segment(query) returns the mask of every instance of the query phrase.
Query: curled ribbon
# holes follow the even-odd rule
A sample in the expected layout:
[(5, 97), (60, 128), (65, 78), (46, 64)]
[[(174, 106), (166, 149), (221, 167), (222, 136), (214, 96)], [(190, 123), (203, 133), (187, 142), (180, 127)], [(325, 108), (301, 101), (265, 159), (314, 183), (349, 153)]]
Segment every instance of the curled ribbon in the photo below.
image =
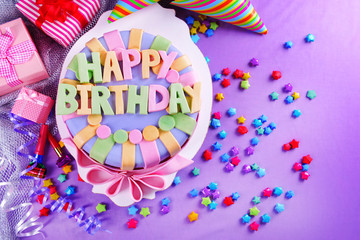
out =
[(56, 20), (64, 24), (69, 14), (70, 15), (77, 19), (80, 23), (82, 27), (85, 27), (88, 22), (84, 16), (78, 11), (79, 6), (71, 0), (36, 0), (36, 4), (43, 5), (39, 9), (39, 14), (40, 14), (39, 18), (35, 21), (36, 27), (37, 25), (40, 29), (42, 24), (46, 21), (48, 21), (52, 23)]
[(18, 147), (16, 151), (18, 155), (19, 155), (28, 159), (33, 163), (30, 167), (21, 172), (20, 175), (22, 177), (26, 177), (25, 174), (35, 168), (37, 164), (37, 159), (33, 156), (22, 151), (34, 143), (37, 137), (38, 136), (29, 131), (23, 130), (21, 129), (30, 126), (35, 124), (35, 123), (9, 112), (9, 116), (10, 120), (14, 123), (14, 131), (15, 131), (26, 136), (29, 136), (31, 139), (22, 145)]
[(14, 65), (18, 64), (22, 64), (30, 60), (36, 50), (36, 48), (33, 42), (29, 40), (20, 43), (14, 46), (11, 46), (14, 41), (14, 36), (11, 31), (10, 28), (6, 28), (5, 34), (0, 34), (0, 76), (5, 78), (6, 81), (9, 86), (14, 87), (22, 83), (22, 81), (18, 77)]

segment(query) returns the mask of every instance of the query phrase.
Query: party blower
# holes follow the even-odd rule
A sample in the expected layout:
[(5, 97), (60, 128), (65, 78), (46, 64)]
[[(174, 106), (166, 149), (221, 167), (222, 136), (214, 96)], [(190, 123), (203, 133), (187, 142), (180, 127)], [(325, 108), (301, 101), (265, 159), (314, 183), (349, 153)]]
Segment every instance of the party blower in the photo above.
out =
[(27, 168), (32, 168), (33, 165), (36, 164), (36, 167), (24, 174), (28, 176), (40, 178), (45, 178), (47, 171), (44, 165), (42, 164), (46, 141), (48, 133), (48, 127), (45, 123), (41, 125), (40, 133), (35, 151), (35, 156), (33, 157), (37, 160), (34, 160), (29, 164)]
[(47, 136), (48, 140), (50, 143), (52, 147), (56, 153), (58, 157), (58, 159), (56, 163), (56, 165), (60, 168), (70, 163), (71, 162), (71, 158), (67, 155), (63, 153), (59, 144), (50, 132), (51, 131), (48, 131)]

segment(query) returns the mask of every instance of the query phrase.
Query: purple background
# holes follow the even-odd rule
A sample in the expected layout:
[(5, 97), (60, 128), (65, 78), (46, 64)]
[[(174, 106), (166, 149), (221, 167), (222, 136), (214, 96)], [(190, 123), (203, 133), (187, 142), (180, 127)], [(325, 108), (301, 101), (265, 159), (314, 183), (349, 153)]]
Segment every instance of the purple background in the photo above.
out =
[[(266, 1), (252, 0), (254, 5), (269, 29), (268, 35), (262, 36), (248, 32), (227, 24), (222, 24), (211, 38), (200, 35), (199, 47), (210, 60), (209, 65), (212, 75), (225, 67), (251, 72), (250, 87), (246, 92), (239, 89), (239, 80), (231, 79), (231, 86), (225, 89), (218, 82), (214, 82), (214, 94), (221, 91), (226, 98), (221, 102), (213, 102), (213, 112), (223, 112), (222, 127), (216, 130), (210, 129), (204, 144), (194, 159), (195, 163), (178, 173), (183, 183), (157, 194), (157, 199), (140, 201), (137, 207), (150, 207), (151, 215), (145, 218), (137, 214), (138, 229), (128, 230), (126, 223), (130, 218), (126, 209), (115, 206), (107, 197), (91, 193), (91, 185), (77, 181), (77, 171), (70, 172), (69, 180), (61, 184), (55, 179), (63, 171), (54, 167), (49, 167), (49, 176), (56, 182), (59, 194), (63, 194), (68, 185), (76, 185), (77, 191), (73, 198), (76, 208), (85, 205), (88, 216), (95, 213), (95, 206), (100, 202), (106, 203), (109, 210), (101, 215), (104, 227), (114, 233), (97, 232), (95, 237), (101, 239), (227, 239), (238, 239), (244, 237), (255, 239), (357, 239), (360, 232), (358, 225), (360, 209), (359, 164), (360, 149), (358, 143), (360, 117), (359, 108), (359, 98), (360, 86), (358, 77), (360, 72), (358, 65), (360, 61), (360, 2), (331, 0), (325, 1)], [(258, 232), (253, 233), (239, 220), (252, 205), (251, 200), (253, 196), (259, 196), (264, 188), (278, 186), (295, 192), (295, 197), (289, 201), (282, 196), (265, 199), (259, 204), (260, 214), (251, 220), (259, 222), (261, 214), (268, 213), (272, 218), (269, 224), (261, 224)], [(44, 231), (49, 239), (94, 239), (79, 228), (63, 214), (54, 213), (51, 217), (41, 218), (45, 225)], [(264, 114), (279, 127), (268, 136), (262, 136), (253, 156), (244, 156), (243, 151), (249, 144), (249, 140), (255, 136), (255, 130), (251, 125), (252, 120)], [(190, 199), (187, 194), (193, 188), (201, 189), (212, 181), (217, 182), (221, 194), (217, 210), (211, 211), (200, 204), (201, 198)], [(227, 151), (234, 145), (240, 148), (241, 163), (230, 173), (224, 172), (224, 164), (220, 162), (219, 156)], [(292, 165), (309, 153), (313, 158), (309, 171), (311, 175), (308, 181), (300, 181), (299, 174), (291, 170)], [(223, 145), (222, 150), (213, 154), (213, 160), (206, 162), (200, 156), (217, 140), (216, 134), (223, 129), (228, 132), (228, 138), (220, 141)], [(242, 165), (256, 163), (266, 169), (266, 177), (258, 179), (253, 172), (246, 175), (240, 173)], [(281, 91), (282, 86), (289, 82), (294, 86), (294, 90), (300, 93), (301, 98), (287, 106), (283, 100), (288, 95)], [(245, 116), (249, 133), (242, 136), (236, 135), (236, 117)], [(281, 146), (294, 138), (300, 140), (300, 148), (286, 153), (281, 150)], [(241, 197), (234, 205), (227, 207), (221, 204), (224, 197), (238, 191)], [(171, 212), (163, 216), (159, 214), (161, 201), (165, 197), (169, 197)], [(46, 162), (47, 166), (54, 166), (56, 159), (55, 154), (49, 149)], [(187, 216), (192, 210), (199, 213), (199, 220), (189, 224)], [(285, 212), (274, 214), (273, 207), (277, 202), (285, 204)], [(277, 81), (270, 80), (272, 70), (281, 70), (283, 77)], [(252, 57), (259, 58), (260, 66), (253, 68), (246, 66)], [(280, 93), (279, 100), (274, 102), (269, 101), (268, 96), (273, 90)], [(311, 101), (304, 97), (309, 89), (315, 90), (318, 96)], [(315, 43), (304, 43), (304, 37), (309, 33), (315, 34)], [(225, 111), (230, 107), (237, 108), (237, 116), (227, 117)], [(301, 109), (302, 115), (297, 119), (290, 118), (293, 109)], [(190, 172), (194, 166), (200, 168), (200, 176), (192, 177)], [(283, 43), (289, 40), (294, 43), (293, 49), (283, 49)], [(190, 13), (177, 9), (180, 17), (185, 17)]]

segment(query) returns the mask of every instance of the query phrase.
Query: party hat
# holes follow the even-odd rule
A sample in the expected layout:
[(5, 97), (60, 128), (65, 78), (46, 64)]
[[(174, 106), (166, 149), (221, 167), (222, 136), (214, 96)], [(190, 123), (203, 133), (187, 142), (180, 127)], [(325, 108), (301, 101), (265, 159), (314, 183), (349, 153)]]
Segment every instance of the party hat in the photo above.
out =
[[(226, 22), (249, 30), (261, 34), (267, 34), (267, 29), (266, 27), (250, 2), (250, 0), (225, 0), (227, 1), (219, 0), (176, 0), (171, 2), (172, 5), (180, 7)], [(160, 0), (119, 0), (108, 19), (109, 23), (113, 22), (130, 14), (157, 2)]]

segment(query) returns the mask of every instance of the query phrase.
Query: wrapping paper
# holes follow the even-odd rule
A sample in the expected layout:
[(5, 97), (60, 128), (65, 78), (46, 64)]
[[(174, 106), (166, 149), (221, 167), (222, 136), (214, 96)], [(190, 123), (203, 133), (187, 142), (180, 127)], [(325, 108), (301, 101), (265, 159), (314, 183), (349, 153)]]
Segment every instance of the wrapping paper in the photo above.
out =
[[(65, 47), (69, 46), (70, 44), (81, 31), (92, 19), (99, 10), (100, 6), (100, 0), (76, 0), (70, 1), (60, 0), (56, 3), (52, 4), (45, 0), (20, 0), (15, 6), (32, 22), (44, 31), (44, 33), (52, 38), (61, 45)], [(51, 14), (50, 9), (57, 7), (60, 8), (59, 12), (63, 14)], [(70, 7), (66, 7), (69, 5), (70, 3)]]
[[(227, 22), (260, 34), (267, 34), (267, 29), (266, 27), (250, 2), (250, 0), (230, 0), (226, 1), (218, 0), (175, 0), (170, 4), (186, 9)], [(119, 0), (108, 19), (108, 22), (113, 22), (130, 14), (159, 1), (160, 0)]]
[[(7, 74), (2, 74), (4, 71), (0, 71), (0, 96), (16, 90), (26, 85), (34, 83), (49, 77), (44, 65), (33, 43), (33, 41), (26, 28), (22, 20), (19, 18), (1, 25), (0, 28), (2, 34), (0, 46), (2, 45), (0, 51), (3, 58), (0, 57), (1, 67), (5, 68), (6, 72), (12, 71), (14, 70), (15, 74), (14, 79), (9, 81), (9, 77), (6, 77)], [(31, 52), (31, 54), (21, 61), (19, 61), (25, 54), (29, 54)], [(24, 52), (24, 47), (26, 47), (32, 51)], [(9, 43), (11, 42), (11, 45), (7, 47), (3, 45)]]
[(16, 115), (29, 120), (43, 125), (46, 121), (53, 106), (54, 102), (51, 98), (45, 95), (39, 93), (35, 91), (24, 87), (22, 88), (16, 101), (11, 112)]

